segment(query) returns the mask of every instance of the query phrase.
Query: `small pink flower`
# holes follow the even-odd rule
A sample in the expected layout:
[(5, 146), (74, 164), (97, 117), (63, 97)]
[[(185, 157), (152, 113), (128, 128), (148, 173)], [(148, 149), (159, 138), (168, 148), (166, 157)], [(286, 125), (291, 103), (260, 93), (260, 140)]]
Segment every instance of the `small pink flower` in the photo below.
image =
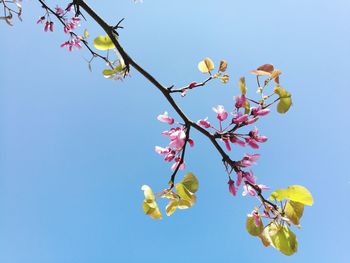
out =
[(256, 194), (255, 190), (249, 185), (244, 185), (243, 188), (244, 191), (243, 191), (242, 195), (245, 196), (248, 194), (251, 196), (255, 196)]
[(168, 112), (165, 111), (162, 115), (158, 115), (157, 119), (162, 122), (167, 123), (170, 125), (172, 125), (174, 123), (174, 119), (168, 116)]
[(44, 23), (46, 19), (45, 16), (42, 16), (42, 18), (41, 16), (37, 22), (37, 24), (41, 23), (42, 25)]
[(246, 97), (243, 95), (239, 96), (236, 96), (235, 99), (235, 107), (238, 109), (243, 107), (246, 101)]
[(249, 135), (251, 138), (258, 142), (262, 143), (267, 141), (267, 137), (265, 136), (260, 136), (257, 127), (254, 127), (253, 131), (250, 132)]
[(247, 115), (249, 114), (243, 114), (239, 112), (239, 113), (235, 115), (232, 121), (235, 124), (239, 124), (243, 122), (246, 122), (247, 121), (249, 116)]
[(234, 184), (234, 181), (230, 178), (228, 182), (229, 188), (229, 192), (234, 196), (236, 196), (237, 190)]
[(52, 33), (54, 29), (54, 23), (51, 21), (49, 25), (49, 29)]
[(237, 173), (237, 177), (236, 184), (238, 188), (241, 184), (242, 180), (243, 176), (242, 178), (243, 174), (242, 176), (242, 171), (238, 171)]
[(255, 123), (257, 121), (258, 121), (259, 118), (257, 117), (253, 117), (255, 118), (252, 118), (246, 121), (245, 124), (249, 125)]
[(45, 24), (44, 31), (47, 32), (49, 30), (50, 26), (50, 22), (48, 21), (47, 20)]
[(187, 89), (183, 89), (181, 93), (181, 96), (184, 97), (187, 95)]
[(269, 115), (270, 109), (261, 109), (261, 107), (252, 107), (251, 110), (251, 114), (255, 116), (255, 117), (258, 116), (266, 116), (268, 113)]
[(61, 15), (65, 12), (64, 11), (61, 7), (57, 6), (55, 8), (56, 12), (54, 12), (58, 15)]
[(251, 155), (249, 154), (245, 154), (245, 155), (241, 161), (240, 164), (240, 166), (245, 167), (252, 166), (250, 165), (256, 164), (256, 160), (260, 157), (260, 154), (255, 154)]
[(231, 151), (231, 149), (229, 137), (222, 137), (221, 139), (225, 144), (227, 150), (230, 151)]
[(217, 118), (221, 121), (227, 120), (226, 119), (228, 115), (228, 113), (227, 113), (222, 105), (218, 105), (215, 109), (215, 107), (212, 108), (215, 113), (217, 113)]
[(233, 143), (238, 144), (238, 145), (243, 147), (245, 146), (245, 142), (241, 140), (236, 136), (235, 135), (231, 135), (230, 139), (231, 143)]
[(192, 147), (194, 147), (194, 143), (193, 139), (189, 138), (188, 141), (189, 145)]
[(243, 172), (243, 179), (251, 184), (255, 185), (256, 183), (256, 177), (254, 175), (252, 170), (248, 171), (250, 172)]
[[(179, 164), (181, 159), (182, 158), (177, 157), (175, 160), (175, 163), (171, 166), (171, 170), (174, 171), (175, 171), (175, 170)], [(185, 162), (182, 162), (181, 166), (180, 164), (179, 170), (181, 170), (185, 169)]]
[(210, 122), (208, 120), (208, 116), (207, 118), (199, 120), (198, 122), (197, 120), (197, 124), (203, 127), (204, 128), (210, 128), (211, 126)]
[(171, 147), (173, 147), (177, 149), (181, 149), (184, 145), (185, 143), (186, 135), (182, 128), (178, 128), (180, 129), (175, 129), (175, 131), (169, 136), (171, 141), (169, 145)]
[(270, 188), (268, 186), (261, 184), (256, 185), (261, 189), (259, 190), (269, 190)]
[(260, 216), (258, 211), (256, 210), (255, 210), (249, 215), (252, 216), (254, 219), (254, 224), (257, 226), (255, 227), (259, 227), (259, 226), (261, 222)]
[(156, 153), (164, 155), (164, 154), (168, 154), (170, 152), (170, 148), (168, 147), (164, 148), (159, 146), (155, 146), (155, 149)]

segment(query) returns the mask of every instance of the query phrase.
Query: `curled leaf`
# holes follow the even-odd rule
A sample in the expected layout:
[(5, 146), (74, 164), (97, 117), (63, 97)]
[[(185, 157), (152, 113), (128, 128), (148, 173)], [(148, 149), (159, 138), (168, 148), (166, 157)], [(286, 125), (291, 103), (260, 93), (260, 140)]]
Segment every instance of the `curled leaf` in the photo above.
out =
[(219, 70), (221, 72), (225, 72), (227, 68), (228, 65), (226, 60), (222, 60), (220, 61)]
[(161, 219), (162, 217), (162, 216), (159, 209), (157, 204), (155, 201), (155, 197), (152, 190), (149, 186), (145, 185), (144, 184), (141, 188), (144, 192), (145, 199), (144, 200), (142, 206), (145, 214), (150, 216), (153, 219)]

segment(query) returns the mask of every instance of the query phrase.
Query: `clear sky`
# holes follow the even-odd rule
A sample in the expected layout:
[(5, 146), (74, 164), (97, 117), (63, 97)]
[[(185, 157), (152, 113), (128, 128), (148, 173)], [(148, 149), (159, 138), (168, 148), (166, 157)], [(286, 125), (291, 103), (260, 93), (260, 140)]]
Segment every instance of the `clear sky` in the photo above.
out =
[[(254, 198), (232, 197), (227, 191), (227, 179), (218, 154), (205, 138), (193, 133), (197, 145), (187, 153), (188, 170), (194, 172), (200, 180), (197, 205), (188, 211), (176, 211), (172, 217), (156, 222), (143, 215), (141, 207), (143, 194), (139, 187), (146, 183), (158, 191), (166, 186), (170, 173), (169, 167), (154, 151), (154, 145), (165, 145), (168, 141), (159, 134), (168, 127), (157, 121), (156, 116), (166, 110), (175, 115), (160, 93), (135, 71), (123, 83), (104, 79), (101, 74), (102, 64), (95, 63), (91, 74), (84, 60), (89, 54), (85, 51), (68, 52), (58, 46), (65, 40), (65, 35), (58, 28), (55, 33), (44, 33), (42, 26), (35, 23), (42, 14), (38, 1), (24, 1), (24, 23), (16, 21), (13, 29), (2, 22), (0, 28), (0, 262), (9, 263), (182, 262), (323, 262), (350, 263), (349, 222), (350, 173), (348, 148), (349, 114), (350, 4), (348, 0), (290, 0), (240, 1), (236, 0), (198, 1), (166, 1), (148, 0), (136, 5), (130, 0), (110, 1), (88, 1), (109, 23), (115, 23), (125, 16), (120, 40), (130, 55), (166, 85), (178, 86), (205, 79), (197, 69), (197, 63), (207, 55), (216, 61), (228, 59), (231, 81), (226, 87), (216, 82), (177, 100), (193, 120), (209, 116), (213, 121), (215, 116), (210, 107), (222, 104), (229, 108), (233, 105), (232, 97), (238, 93), (237, 82), (241, 75), (246, 75), (251, 88), (254, 82), (248, 71), (264, 63), (272, 63), (283, 71), (282, 84), (293, 93), (294, 105), (284, 117), (275, 113), (258, 123), (259, 130), (270, 139), (259, 151), (262, 156), (254, 170), (260, 181), (275, 189), (301, 183), (310, 189), (315, 199), (314, 207), (306, 207), (301, 230), (295, 229), (299, 243), (299, 251), (292, 257), (284, 256), (272, 248), (265, 248), (245, 231), (245, 217), (256, 204)], [(90, 19), (81, 28), (87, 27), (93, 37), (103, 33)], [(248, 150), (235, 147), (231, 157), (239, 159)]]

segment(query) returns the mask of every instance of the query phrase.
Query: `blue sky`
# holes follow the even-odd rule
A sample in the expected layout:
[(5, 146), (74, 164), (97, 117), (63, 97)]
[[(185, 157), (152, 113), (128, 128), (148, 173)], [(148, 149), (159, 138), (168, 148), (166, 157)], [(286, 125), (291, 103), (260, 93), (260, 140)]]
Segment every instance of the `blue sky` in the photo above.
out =
[[(103, 65), (95, 63), (91, 74), (84, 60), (89, 54), (84, 51), (68, 52), (58, 46), (66, 39), (59, 29), (54, 33), (45, 33), (36, 21), (42, 14), (39, 3), (24, 1), (24, 23), (16, 22), (13, 28), (1, 23), (0, 62), (0, 262), (8, 263), (115, 262), (234, 262), (239, 261), (258, 262), (350, 262), (348, 237), (350, 178), (348, 170), (348, 131), (350, 127), (348, 115), (349, 85), (348, 76), (350, 52), (350, 3), (344, 0), (326, 1), (277, 0), (257, 1), (157, 1), (145, 0), (143, 5), (124, 0), (117, 4), (112, 1), (89, 2), (112, 25), (125, 16), (120, 40), (130, 55), (166, 85), (179, 86), (204, 79), (196, 64), (207, 55), (216, 61), (228, 59), (231, 81), (226, 87), (216, 82), (177, 100), (192, 119), (216, 118), (210, 107), (223, 103), (229, 109), (233, 104), (232, 97), (238, 93), (237, 80), (246, 74), (248, 85), (253, 88), (254, 82), (247, 72), (264, 63), (272, 63), (283, 71), (282, 83), (293, 94), (294, 106), (285, 116), (273, 114), (256, 124), (269, 139), (259, 152), (263, 155), (254, 170), (260, 181), (275, 189), (301, 183), (310, 189), (315, 199), (314, 207), (307, 207), (302, 222), (302, 230), (295, 229), (299, 243), (299, 252), (289, 258), (270, 248), (266, 249), (245, 231), (245, 217), (257, 203), (253, 198), (233, 197), (227, 192), (226, 176), (218, 155), (207, 140), (193, 132), (196, 145), (187, 155), (188, 170), (194, 172), (200, 180), (197, 204), (191, 210), (177, 212), (171, 217), (156, 222), (143, 215), (141, 207), (143, 196), (140, 186), (147, 183), (157, 190), (165, 187), (170, 175), (169, 167), (154, 151), (154, 145), (164, 145), (168, 142), (159, 134), (168, 127), (156, 121), (156, 116), (166, 110), (175, 115), (160, 93), (135, 71), (123, 82), (106, 81), (100, 73)], [(103, 33), (90, 19), (82, 28), (87, 27), (93, 37)], [(250, 149), (235, 149), (231, 157), (238, 159)]]

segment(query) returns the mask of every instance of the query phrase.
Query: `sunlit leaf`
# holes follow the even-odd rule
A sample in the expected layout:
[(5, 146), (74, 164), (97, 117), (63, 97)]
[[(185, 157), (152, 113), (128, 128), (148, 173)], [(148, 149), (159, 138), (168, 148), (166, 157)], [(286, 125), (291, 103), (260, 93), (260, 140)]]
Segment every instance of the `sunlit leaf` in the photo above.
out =
[(276, 200), (281, 201), (285, 199), (287, 199), (307, 205), (311, 206), (313, 203), (313, 198), (311, 194), (308, 189), (302, 186), (298, 185), (292, 185), (294, 186), (290, 186), (286, 189), (279, 189), (271, 193), (270, 198), (272, 200)]
[(241, 77), (239, 81), (239, 85), (240, 89), (242, 95), (246, 95), (247, 90), (246, 86), (245, 79), (244, 77)]
[(196, 198), (194, 194), (191, 198), (191, 201), (183, 200), (179, 200), (178, 205), (178, 209), (187, 209), (191, 207), (192, 207), (196, 200)]
[(198, 180), (194, 174), (192, 173), (187, 173), (184, 177), (182, 181), (182, 184), (192, 193), (193, 193), (197, 192), (198, 188)]
[(202, 73), (207, 73), (213, 70), (214, 69), (214, 65), (213, 61), (209, 58), (205, 58), (205, 59), (200, 62), (199, 61), (198, 68)]
[(227, 61), (223, 60), (220, 61), (219, 70), (221, 72), (225, 72), (227, 68)]
[(284, 254), (289, 256), (293, 254), (297, 251), (298, 245), (296, 238), (296, 236), (287, 226), (277, 225), (273, 224), (269, 225), (268, 229), (271, 242), (271, 245)]
[(267, 227), (265, 227), (263, 231), (259, 236), (259, 237), (261, 240), (264, 246), (267, 247), (271, 245), (271, 240), (269, 234), (269, 230), (268, 232), (269, 228)]
[(90, 35), (87, 29), (85, 29), (83, 35), (85, 39), (89, 37)]
[(185, 186), (183, 183), (179, 183), (177, 184), (176, 185), (176, 189), (177, 193), (181, 198), (182, 199), (187, 201), (192, 202), (192, 197), (194, 194), (189, 191)]
[(96, 49), (104, 51), (105, 50), (114, 49), (115, 47), (115, 46), (112, 41), (108, 35), (104, 35), (106, 36), (99, 36), (94, 39), (93, 44), (94, 45)]
[(225, 84), (227, 84), (229, 81), (229, 75), (225, 75), (227, 74), (223, 75), (224, 76), (220, 77), (221, 82)]
[(145, 214), (150, 216), (153, 219), (161, 219), (162, 217), (162, 216), (159, 209), (157, 204), (155, 201), (155, 197), (152, 190), (149, 186), (145, 185), (144, 184), (141, 188), (144, 192), (145, 199), (144, 200), (142, 206)]
[(166, 212), (167, 216), (169, 216), (173, 214), (177, 208), (178, 206), (178, 202), (177, 200), (174, 200), (170, 201), (168, 205), (166, 207)]
[(300, 222), (299, 221), (303, 214), (304, 208), (304, 204), (297, 202), (289, 200), (290, 201), (287, 201), (284, 211), (286, 217), (289, 218), (292, 223), (298, 226), (300, 226)]
[(246, 219), (246, 228), (249, 234), (251, 234), (253, 236), (258, 236), (262, 233), (264, 229), (263, 224), (261, 218), (260, 219), (259, 218), (260, 222), (259, 226), (256, 226), (255, 221), (253, 216), (249, 214)]
[(274, 90), (274, 91), (280, 98), (280, 99), (277, 106), (277, 111), (280, 113), (285, 113), (288, 111), (292, 104), (291, 94), (285, 89), (279, 86), (276, 86)]

